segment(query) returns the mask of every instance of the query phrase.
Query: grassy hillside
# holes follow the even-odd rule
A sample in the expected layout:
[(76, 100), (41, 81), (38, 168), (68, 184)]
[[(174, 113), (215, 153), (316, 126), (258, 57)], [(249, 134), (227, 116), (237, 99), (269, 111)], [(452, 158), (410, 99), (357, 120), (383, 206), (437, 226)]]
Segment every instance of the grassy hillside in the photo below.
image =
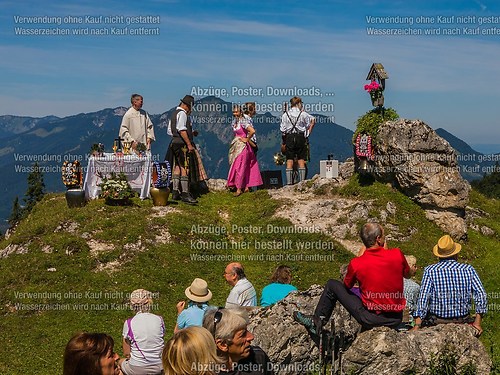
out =
[[(198, 206), (172, 205), (165, 209), (153, 208), (151, 202), (135, 200), (133, 207), (113, 207), (104, 205), (102, 200), (93, 201), (83, 208), (68, 210), (63, 194), (49, 194), (19, 226), (13, 236), (0, 242), (0, 251), (10, 245), (23, 245), (27, 254), (14, 254), (0, 260), (0, 333), (2, 340), (0, 355), (0, 374), (38, 373), (50, 375), (61, 372), (63, 348), (73, 333), (80, 330), (110, 333), (115, 339), (117, 352), (121, 352), (121, 333), (123, 321), (132, 315), (127, 306), (127, 294), (137, 288), (145, 288), (155, 292), (155, 312), (164, 316), (168, 338), (174, 328), (176, 316), (175, 303), (184, 297), (184, 290), (196, 276), (206, 279), (214, 296), (211, 304), (223, 305), (230, 289), (222, 275), (225, 265), (233, 259), (244, 263), (248, 278), (253, 282), (259, 294), (274, 268), (281, 263), (291, 265), (294, 275), (293, 284), (304, 290), (312, 284), (322, 284), (329, 278), (338, 276), (338, 266), (353, 256), (329, 237), (316, 233), (300, 233), (276, 234), (276, 230), (293, 228), (289, 222), (271, 217), (284, 203), (269, 199), (266, 190), (251, 194), (245, 194), (237, 199), (228, 193), (211, 193), (202, 197)], [(389, 244), (401, 247), (404, 253), (417, 255), (420, 267), (433, 261), (431, 248), (442, 233), (435, 225), (426, 220), (421, 210), (406, 197), (382, 184), (361, 187), (354, 178), (347, 187), (319, 193), (355, 196), (362, 200), (376, 198), (377, 206), (384, 207), (389, 200), (397, 205), (397, 215), (388, 219), (389, 223), (397, 224), (401, 231), (413, 227), (418, 229), (409, 242)], [(461, 257), (476, 267), (489, 293), (499, 293), (499, 271), (495, 261), (499, 258), (498, 236), (489, 238), (470, 230), (470, 240), (463, 248)], [(490, 215), (476, 220), (476, 224), (488, 226), (500, 234), (500, 203), (472, 193), (471, 205), (486, 211)], [(484, 321), (483, 343), (491, 348), (493, 342), (500, 342), (498, 300), (490, 297), (490, 306), (495, 306)], [(308, 245), (314, 248), (306, 251), (297, 248)], [(494, 355), (498, 364), (500, 355), (497, 351)]]

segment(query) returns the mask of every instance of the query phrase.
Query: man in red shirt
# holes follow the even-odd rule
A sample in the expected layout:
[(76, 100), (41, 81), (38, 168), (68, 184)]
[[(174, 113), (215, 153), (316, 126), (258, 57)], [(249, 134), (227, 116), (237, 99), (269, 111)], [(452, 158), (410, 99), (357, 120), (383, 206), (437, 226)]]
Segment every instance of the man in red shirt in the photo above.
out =
[[(295, 320), (302, 324), (313, 334), (319, 334), (323, 323), (329, 320), (338, 300), (347, 310), (362, 326), (363, 330), (379, 326), (387, 326), (395, 329), (401, 324), (405, 301), (403, 293), (403, 277), (408, 278), (410, 274), (410, 268), (400, 249), (385, 249), (384, 229), (378, 223), (366, 223), (360, 231), (361, 239), (366, 248), (362, 255), (351, 260), (348, 266), (347, 273), (343, 282), (331, 279), (327, 283), (312, 317), (295, 311), (293, 315)], [(358, 281), (361, 292), (361, 299), (349, 290)]]

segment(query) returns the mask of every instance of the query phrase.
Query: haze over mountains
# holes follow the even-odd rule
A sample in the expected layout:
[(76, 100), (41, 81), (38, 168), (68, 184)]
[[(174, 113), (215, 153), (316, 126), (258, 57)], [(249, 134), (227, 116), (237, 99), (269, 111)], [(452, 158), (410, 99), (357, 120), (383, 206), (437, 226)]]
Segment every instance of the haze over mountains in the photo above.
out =
[[(61, 178), (60, 167), (65, 160), (79, 160), (86, 168), (90, 147), (95, 143), (103, 143), (107, 152), (111, 152), (113, 141), (117, 136), (122, 117), (127, 108), (119, 107), (105, 109), (91, 113), (83, 113), (61, 118), (50, 116), (39, 118), (5, 115), (0, 117), (0, 138), (2, 142), (0, 149), (0, 171), (2, 179), (0, 202), (0, 218), (3, 222), (10, 214), (13, 200), (17, 195), (20, 199), (25, 195), (27, 175), (35, 161), (44, 168), (44, 178), (47, 191), (65, 191)], [(195, 140), (201, 152), (205, 167), (210, 178), (226, 178), (228, 171), (228, 147), (233, 135), (230, 125), (232, 117), (231, 104), (213, 96), (197, 100), (192, 117), (194, 128), (200, 132)], [(318, 114), (317, 124), (310, 138), (311, 148), (311, 160), (309, 164), (309, 177), (319, 172), (319, 161), (325, 159), (331, 154), (336, 159), (343, 161), (352, 155), (352, 131), (333, 122), (331, 118)], [(261, 170), (284, 169), (274, 164), (273, 154), (279, 152), (281, 140), (279, 129), (279, 118), (270, 113), (256, 114), (254, 120), (259, 146), (258, 158)], [(438, 134), (450, 142), (459, 154), (459, 162), (463, 167), (462, 174), (468, 179), (480, 178), (483, 174), (481, 167), (493, 164), (489, 161), (482, 162), (482, 154), (477, 152), (464, 142), (443, 129), (437, 129)], [(167, 120), (175, 107), (161, 114), (149, 114), (155, 126), (156, 141), (152, 147), (153, 157), (157, 160), (163, 160), (170, 138), (166, 133)]]

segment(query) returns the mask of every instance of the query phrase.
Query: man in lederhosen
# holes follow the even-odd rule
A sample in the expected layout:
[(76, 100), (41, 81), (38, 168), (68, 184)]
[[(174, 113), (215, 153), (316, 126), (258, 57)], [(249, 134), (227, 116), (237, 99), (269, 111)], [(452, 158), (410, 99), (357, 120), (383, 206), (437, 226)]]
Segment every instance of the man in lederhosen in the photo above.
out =
[(168, 149), (166, 159), (169, 161), (170, 165), (174, 165), (172, 182), (173, 182), (172, 200), (181, 200), (186, 203), (190, 204), (194, 204), (198, 203), (189, 191), (189, 179), (188, 175), (189, 169), (189, 154), (194, 152), (193, 134), (191, 121), (189, 115), (192, 109), (194, 102), (194, 98), (190, 95), (186, 95), (181, 101), (179, 105), (171, 115), (167, 129), (167, 133), (173, 137)]
[(306, 172), (305, 160), (307, 159), (307, 138), (311, 133), (315, 123), (315, 118), (303, 110), (303, 103), (300, 97), (296, 96), (290, 99), (291, 108), (284, 113), (281, 118), (280, 130), (282, 134), (282, 144), (286, 146), (285, 156), (287, 160), (286, 167), (286, 176), (288, 185), (293, 184), (293, 169), (294, 159), (297, 159), (298, 164), (299, 182), (305, 180)]

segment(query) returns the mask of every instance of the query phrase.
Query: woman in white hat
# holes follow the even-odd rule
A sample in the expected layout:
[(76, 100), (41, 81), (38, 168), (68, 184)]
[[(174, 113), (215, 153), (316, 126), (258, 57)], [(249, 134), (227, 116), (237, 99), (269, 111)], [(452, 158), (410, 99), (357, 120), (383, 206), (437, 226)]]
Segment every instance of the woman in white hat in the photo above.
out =
[(176, 306), (178, 315), (176, 325), (174, 329), (174, 333), (184, 328), (192, 326), (202, 326), (203, 316), (208, 307), (208, 302), (212, 297), (212, 292), (208, 289), (208, 285), (206, 281), (200, 278), (195, 278), (189, 287), (185, 289), (185, 294), (188, 299), (188, 308), (185, 310), (186, 302), (184, 301), (178, 302)]
[(152, 293), (144, 289), (137, 289), (132, 292), (130, 296), (130, 303), (132, 308), (136, 313), (134, 317), (126, 320), (123, 327), (123, 353), (126, 358), (119, 361), (123, 375), (148, 375), (161, 374), (163, 369), (161, 358), (164, 345), (164, 339), (165, 327), (162, 317), (151, 313), (152, 299)]

